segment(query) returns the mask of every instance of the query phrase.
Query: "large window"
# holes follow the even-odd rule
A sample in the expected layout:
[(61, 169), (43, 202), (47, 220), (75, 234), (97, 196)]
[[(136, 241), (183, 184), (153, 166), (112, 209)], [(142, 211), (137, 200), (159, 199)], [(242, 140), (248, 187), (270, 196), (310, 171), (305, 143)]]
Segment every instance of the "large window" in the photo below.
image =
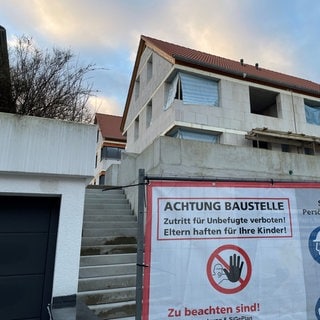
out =
[(219, 99), (218, 88), (218, 81), (216, 80), (181, 72), (179, 72), (173, 80), (169, 88), (165, 109), (169, 108), (175, 99), (182, 100), (184, 104), (202, 105), (213, 106), (218, 106)]
[(219, 134), (217, 133), (210, 132), (206, 131), (196, 130), (189, 128), (182, 128), (178, 127), (180, 128), (175, 128), (166, 135), (176, 138), (187, 140), (199, 141), (213, 143), (218, 143), (219, 141)]
[(311, 124), (320, 125), (320, 102), (318, 101), (305, 100), (305, 111), (306, 119), (307, 123)]
[(250, 87), (249, 89), (251, 113), (274, 117), (278, 117), (277, 100), (276, 102), (278, 93), (271, 91), (265, 90), (260, 88)]
[(120, 160), (121, 158), (121, 153), (123, 149), (121, 148), (116, 147), (104, 146), (101, 150), (101, 160), (104, 159), (111, 159)]

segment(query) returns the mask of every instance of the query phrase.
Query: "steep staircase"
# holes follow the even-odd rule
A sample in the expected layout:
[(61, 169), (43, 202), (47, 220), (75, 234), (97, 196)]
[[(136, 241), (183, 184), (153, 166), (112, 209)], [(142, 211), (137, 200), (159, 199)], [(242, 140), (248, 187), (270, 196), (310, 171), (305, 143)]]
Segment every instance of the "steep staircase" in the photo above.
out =
[(135, 299), (136, 259), (136, 243), (137, 223), (136, 218), (133, 214), (128, 201), (125, 196), (124, 191), (119, 189), (115, 190), (102, 191), (102, 188), (89, 188), (86, 190), (82, 241), (78, 293), (78, 299), (80, 299), (101, 319), (134, 319), (135, 309)]

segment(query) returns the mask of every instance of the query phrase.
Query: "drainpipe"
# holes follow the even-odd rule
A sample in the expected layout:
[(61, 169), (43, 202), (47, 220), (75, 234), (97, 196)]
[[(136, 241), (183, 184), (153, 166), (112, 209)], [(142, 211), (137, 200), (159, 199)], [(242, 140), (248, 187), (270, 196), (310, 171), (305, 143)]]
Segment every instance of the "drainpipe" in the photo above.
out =
[(11, 86), (10, 71), (8, 53), (6, 31), (1, 25), (0, 28), (0, 112), (16, 113), (16, 109), (14, 103), (13, 103)]

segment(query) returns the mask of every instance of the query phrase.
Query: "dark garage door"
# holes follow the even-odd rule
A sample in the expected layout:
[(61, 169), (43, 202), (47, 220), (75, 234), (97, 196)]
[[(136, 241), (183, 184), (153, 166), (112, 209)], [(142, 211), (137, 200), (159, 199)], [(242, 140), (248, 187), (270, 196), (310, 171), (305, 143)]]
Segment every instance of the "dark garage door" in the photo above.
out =
[(3, 320), (43, 320), (50, 319), (47, 307), (51, 300), (54, 262), (59, 212), (60, 199), (56, 198), (38, 197), (32, 197), (0, 196), (0, 319)]

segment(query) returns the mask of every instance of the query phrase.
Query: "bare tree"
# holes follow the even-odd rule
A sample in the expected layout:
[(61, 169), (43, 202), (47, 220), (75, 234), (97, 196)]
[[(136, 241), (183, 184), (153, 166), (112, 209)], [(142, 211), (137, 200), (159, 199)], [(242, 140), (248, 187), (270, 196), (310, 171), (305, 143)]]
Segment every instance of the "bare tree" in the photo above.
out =
[(23, 36), (17, 39), (17, 43), (9, 50), (13, 100), (16, 105), (16, 109), (18, 114), (35, 116), (67, 120), (79, 122), (90, 122), (92, 119), (92, 114), (88, 106), (88, 98), (94, 94), (92, 86), (88, 81), (88, 74), (96, 69), (94, 65), (90, 64), (84, 66), (80, 66), (75, 58), (74, 54), (69, 50), (53, 48), (52, 50), (40, 50), (29, 36)]

